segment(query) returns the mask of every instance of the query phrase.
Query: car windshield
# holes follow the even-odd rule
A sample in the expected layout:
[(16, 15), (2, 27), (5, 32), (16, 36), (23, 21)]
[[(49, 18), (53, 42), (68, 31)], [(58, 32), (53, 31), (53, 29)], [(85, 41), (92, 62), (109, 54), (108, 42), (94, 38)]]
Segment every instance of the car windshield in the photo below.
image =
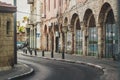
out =
[(23, 44), (25, 42), (17, 42), (17, 44)]

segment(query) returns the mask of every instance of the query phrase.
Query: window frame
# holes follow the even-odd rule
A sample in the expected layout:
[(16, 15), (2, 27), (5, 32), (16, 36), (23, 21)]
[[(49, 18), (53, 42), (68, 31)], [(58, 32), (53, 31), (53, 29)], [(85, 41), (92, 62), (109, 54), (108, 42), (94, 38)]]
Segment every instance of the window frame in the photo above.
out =
[(11, 28), (10, 29), (11, 25), (11, 21), (9, 20), (7, 20), (6, 23), (6, 35), (9, 36), (10, 36), (10, 32)]

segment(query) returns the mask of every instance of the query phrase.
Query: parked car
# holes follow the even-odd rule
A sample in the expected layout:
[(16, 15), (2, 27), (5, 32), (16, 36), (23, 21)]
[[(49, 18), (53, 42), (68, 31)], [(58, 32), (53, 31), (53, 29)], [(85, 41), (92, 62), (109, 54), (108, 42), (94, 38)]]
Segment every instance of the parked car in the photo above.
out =
[(24, 42), (17, 42), (17, 49), (22, 49), (24, 46)]

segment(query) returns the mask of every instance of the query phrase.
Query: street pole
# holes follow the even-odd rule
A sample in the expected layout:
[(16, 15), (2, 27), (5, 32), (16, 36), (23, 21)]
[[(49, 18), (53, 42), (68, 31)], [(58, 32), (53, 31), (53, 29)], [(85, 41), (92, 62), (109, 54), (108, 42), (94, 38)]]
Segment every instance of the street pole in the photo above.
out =
[(51, 58), (55, 58), (54, 57), (53, 45), (54, 43), (53, 42), (53, 38), (55, 37), (52, 37), (52, 49), (51, 54)]
[[(16, 41), (17, 41), (16, 38), (16, 25), (17, 17), (16, 19), (17, 13), (14, 13), (14, 64), (17, 64), (17, 52)], [(14, 0), (14, 6), (18, 6), (16, 5), (17, 1), (15, 0)]]
[(62, 55), (62, 59), (65, 59), (65, 34), (63, 34), (64, 38), (63, 49)]

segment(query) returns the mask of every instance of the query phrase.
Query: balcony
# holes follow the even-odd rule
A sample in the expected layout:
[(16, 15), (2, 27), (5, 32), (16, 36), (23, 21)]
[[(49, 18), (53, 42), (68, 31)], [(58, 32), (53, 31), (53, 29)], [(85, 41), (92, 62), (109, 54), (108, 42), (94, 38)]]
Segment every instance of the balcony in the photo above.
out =
[(29, 4), (33, 4), (34, 2), (34, 0), (27, 0), (28, 5)]

